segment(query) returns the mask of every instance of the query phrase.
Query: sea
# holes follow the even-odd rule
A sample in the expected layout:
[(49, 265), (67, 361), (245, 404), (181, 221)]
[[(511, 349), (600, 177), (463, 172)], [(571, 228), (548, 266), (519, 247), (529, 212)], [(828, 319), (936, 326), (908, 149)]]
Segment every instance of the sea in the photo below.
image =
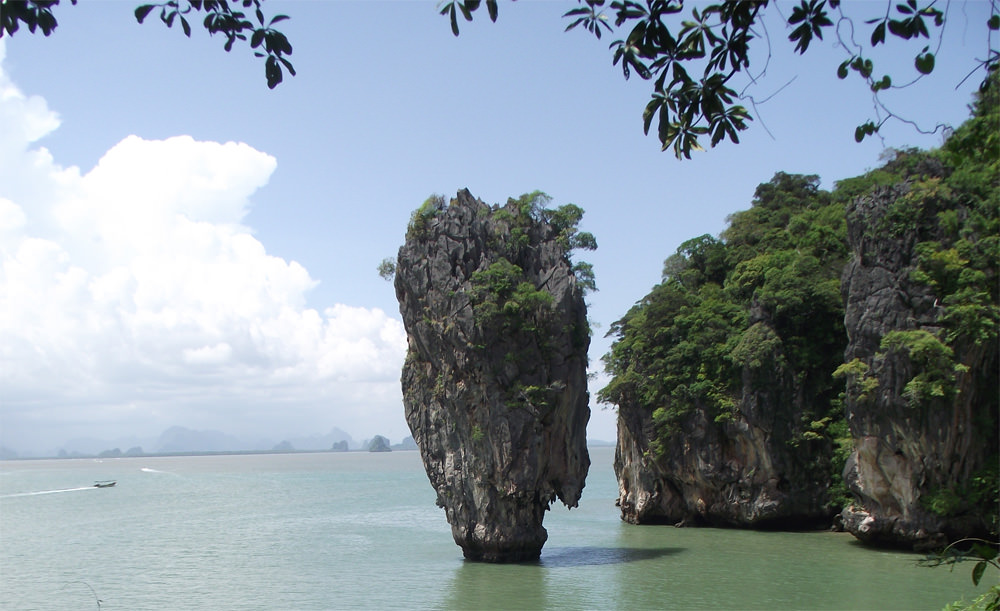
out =
[[(939, 609), (953, 600), (974, 598), (991, 584), (972, 585), (971, 565), (931, 568), (917, 566), (923, 555), (865, 548), (847, 534), (831, 532), (754, 532), (745, 530), (628, 525), (618, 518), (612, 447), (591, 448), (592, 464), (580, 506), (571, 510), (556, 504), (544, 519), (549, 536), (539, 562), (498, 566), (465, 561), (425, 475), (417, 451), (24, 460), (0, 462), (0, 610), (110, 610), (543, 609)], [(116, 480), (115, 487), (94, 488), (97, 480)]]

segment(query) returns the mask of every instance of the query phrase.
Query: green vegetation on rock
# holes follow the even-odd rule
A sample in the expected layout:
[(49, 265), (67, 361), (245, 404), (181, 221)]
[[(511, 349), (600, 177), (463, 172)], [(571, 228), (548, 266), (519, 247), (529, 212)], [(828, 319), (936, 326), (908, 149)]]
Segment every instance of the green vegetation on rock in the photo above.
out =
[[(786, 378), (811, 396), (808, 422), (833, 422), (842, 418), (833, 408), (837, 394), (829, 374), (839, 364), (844, 340), (839, 278), (846, 256), (846, 236), (842, 205), (818, 187), (818, 177), (777, 174), (770, 182), (758, 186), (752, 209), (732, 215), (729, 227), (719, 240), (706, 235), (686, 242), (665, 262), (663, 281), (610, 329), (617, 338), (604, 360), (612, 381), (598, 393), (600, 400), (611, 403), (637, 402), (650, 408), (657, 431), (651, 447), (659, 455), (670, 445), (682, 419), (695, 410), (704, 410), (719, 424), (730, 422), (739, 410), (745, 376), (752, 387), (762, 388)], [(810, 429), (812, 435), (827, 436), (826, 426)]]
[[(818, 177), (779, 173), (757, 188), (751, 209), (733, 214), (720, 238), (705, 235), (685, 242), (664, 263), (662, 282), (610, 328), (615, 340), (604, 360), (610, 381), (597, 398), (619, 406), (620, 415), (643, 412), (650, 425), (642, 429), (652, 458), (668, 474), (684, 462), (679, 458), (705, 420), (719, 429), (717, 439), (736, 440), (735, 423), (753, 426), (761, 410), (778, 410), (790, 432), (784, 442), (814, 477), (826, 477), (831, 504), (843, 504), (850, 497), (841, 475), (853, 450), (859, 430), (848, 430), (845, 407), (870, 429), (890, 416), (887, 406), (900, 405), (910, 411), (889, 454), (907, 444), (908, 459), (923, 464), (922, 452), (928, 452), (927, 480), (913, 492), (927, 512), (958, 520), (957, 532), (982, 532), (967, 524), (986, 524), (996, 534), (997, 469), (981, 465), (996, 465), (997, 373), (1000, 279), (1000, 138), (996, 74), (974, 105), (973, 116), (936, 151), (889, 151), (885, 165), (862, 176), (839, 181), (831, 193), (820, 189)], [(854, 324), (868, 333), (844, 359), (849, 340), (844, 316), (848, 291), (867, 289), (841, 283), (851, 257), (865, 274), (903, 274), (877, 314), (871, 314), (863, 300), (855, 302), (856, 316), (891, 316)], [(928, 438), (921, 432), (932, 412), (968, 414), (972, 428), (995, 433), (974, 440), (958, 428), (938, 447), (924, 448)]]

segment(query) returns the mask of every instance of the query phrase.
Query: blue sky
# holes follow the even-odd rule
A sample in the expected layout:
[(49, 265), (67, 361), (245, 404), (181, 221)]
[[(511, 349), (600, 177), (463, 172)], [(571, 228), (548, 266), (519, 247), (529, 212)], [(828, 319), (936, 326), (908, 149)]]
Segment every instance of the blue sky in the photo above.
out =
[[(432, 2), (269, 1), (266, 10), (292, 16), (281, 27), (293, 43), (297, 74), (272, 91), (265, 87), (262, 64), (244, 47), (225, 54), (222, 40), (196, 29), (191, 40), (151, 19), (140, 27), (131, 15), (137, 1), (91, 1), (57, 8), (59, 27), (49, 39), (21, 32), (0, 42), (0, 224), (4, 270), (0, 278), (0, 302), (10, 314), (0, 325), (0, 444), (24, 453), (48, 451), (75, 437), (151, 437), (173, 424), (277, 441), (342, 428), (359, 440), (381, 433), (396, 442), (407, 435), (397, 378), (406, 345), (393, 290), (374, 270), (381, 259), (396, 255), (411, 211), (433, 192), (451, 195), (463, 187), (490, 204), (537, 189), (587, 210), (581, 227), (597, 236), (599, 250), (581, 255), (594, 264), (599, 291), (588, 298), (595, 331), (590, 357), (595, 373), (611, 341), (603, 337), (610, 325), (659, 280), (663, 260), (688, 238), (721, 232), (729, 214), (749, 206), (755, 187), (778, 171), (821, 175), (824, 187), (877, 166), (884, 147), (938, 146), (941, 135), (923, 136), (905, 124), (887, 123), (883, 138), (854, 143), (854, 127), (872, 116), (871, 94), (860, 80), (835, 78), (846, 51), (829, 41), (799, 58), (779, 24), (770, 22), (773, 58), (752, 94), (764, 102), (740, 145), (725, 144), (681, 163), (643, 134), (641, 114), (650, 90), (639, 78), (625, 82), (606, 45), (581, 31), (563, 32), (568, 1), (502, 3), (497, 24), (480, 15), (455, 38)], [(979, 76), (955, 86), (986, 51), (986, 1), (952, 2), (937, 67), (931, 78), (885, 96), (896, 112), (925, 126), (962, 123)], [(900, 43), (879, 61), (908, 75), (921, 43)], [(614, 411), (594, 404), (589, 436), (614, 440)], [(845, 2), (858, 24), (884, 10), (882, 3)], [(598, 374), (592, 394), (605, 383)]]

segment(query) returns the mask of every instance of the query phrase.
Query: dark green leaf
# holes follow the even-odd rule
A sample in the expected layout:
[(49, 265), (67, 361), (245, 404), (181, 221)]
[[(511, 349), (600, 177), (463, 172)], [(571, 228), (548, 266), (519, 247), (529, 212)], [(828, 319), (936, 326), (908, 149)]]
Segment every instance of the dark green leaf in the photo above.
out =
[(877, 81), (873, 81), (871, 85), (871, 89), (873, 92), (877, 92), (881, 90), (888, 89), (891, 85), (891, 79), (888, 75), (884, 75), (881, 79)]
[(997, 557), (998, 553), (997, 549), (990, 545), (986, 545), (981, 543), (975, 543), (973, 546), (973, 553), (979, 558), (985, 561), (992, 560)]
[(972, 580), (974, 585), (978, 586), (987, 565), (987, 561), (979, 561), (975, 566), (972, 572)]
[(860, 71), (862, 75), (866, 79), (870, 77), (872, 73), (873, 69), (873, 64), (871, 60), (866, 59), (862, 64)]
[(726, 122), (720, 122), (716, 127), (712, 134), (711, 141), (711, 146), (714, 148), (725, 136)]
[(911, 8), (903, 4), (898, 4), (896, 7), (897, 11), (904, 14), (910, 14), (913, 12)]
[(789, 40), (793, 42), (798, 41), (794, 50), (802, 55), (806, 51), (812, 38), (812, 30), (808, 24), (803, 24), (794, 29), (789, 36)]
[(993, 14), (989, 19), (987, 23), (989, 30), (1000, 30), (1000, 15)]
[(837, 71), (837, 75), (839, 79), (845, 79), (848, 75), (848, 65), (850, 64), (850, 60), (847, 60), (840, 64)]
[(670, 143), (677, 135), (677, 128), (670, 120), (670, 116), (668, 106), (664, 104), (660, 106), (658, 113), (658, 136), (663, 146), (662, 150), (666, 150)]
[(254, 31), (251, 37), (250, 42), (251, 48), (258, 48), (264, 40), (265, 30), (259, 29)]
[(871, 45), (875, 46), (880, 43), (885, 43), (886, 25), (884, 21), (874, 28), (871, 38)]
[(472, 16), (471, 10), (467, 3), (459, 2), (458, 5), (466, 21), (472, 21), (473, 17)]
[(265, 65), (265, 73), (267, 81), (267, 85), (269, 89), (274, 89), (282, 80), (282, 73), (281, 68), (277, 61), (276, 57), (272, 55), (267, 58)]
[(277, 15), (271, 19), (269, 23), (269, 26), (281, 21), (287, 20), (290, 18), (286, 15)]
[(279, 53), (292, 54), (292, 48), (285, 35), (279, 31), (270, 30), (269, 35), (265, 38), (268, 38), (271, 46)]
[(663, 98), (658, 96), (650, 100), (642, 114), (642, 133), (649, 135), (649, 125), (653, 122), (653, 118), (663, 105)]
[(789, 24), (795, 24), (804, 21), (810, 12), (808, 4), (803, 0), (800, 6), (794, 7), (791, 15), (788, 21)]
[(855, 140), (860, 143), (866, 136), (871, 135), (878, 131), (878, 128), (870, 121), (857, 127), (855, 131)]
[(496, 22), (498, 14), (498, 9), (496, 0), (486, 0), (487, 9), (492, 22)]
[(459, 31), (457, 17), (457, 12), (454, 3), (451, 3), (450, 16), (451, 28), (453, 33), (456, 38), (459, 34)]
[(934, 54), (929, 52), (917, 56), (915, 59), (915, 68), (922, 74), (929, 74), (933, 71), (935, 64), (935, 58)]
[(135, 9), (134, 13), (138, 23), (142, 24), (144, 20), (148, 15), (155, 7), (154, 5), (141, 5)]
[(187, 20), (181, 15), (181, 23), (184, 34), (188, 37), (192, 36), (191, 35), (191, 28)]

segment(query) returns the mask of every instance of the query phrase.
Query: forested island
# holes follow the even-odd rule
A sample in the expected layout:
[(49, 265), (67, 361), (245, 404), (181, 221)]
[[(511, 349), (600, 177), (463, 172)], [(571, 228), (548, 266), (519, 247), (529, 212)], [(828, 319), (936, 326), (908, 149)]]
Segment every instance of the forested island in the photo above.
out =
[(868, 543), (934, 550), (963, 537), (995, 537), (998, 529), (998, 208), (1000, 189), (996, 74), (973, 106), (973, 116), (934, 151), (896, 150), (882, 167), (837, 183), (832, 192), (819, 189), (819, 177), (779, 173), (757, 188), (751, 209), (733, 214), (720, 238), (705, 235), (685, 242), (664, 263), (662, 281), (610, 329), (616, 340), (603, 362), (612, 378), (598, 398), (619, 408), (617, 460), (622, 519), (631, 522), (787, 528), (835, 523)]

